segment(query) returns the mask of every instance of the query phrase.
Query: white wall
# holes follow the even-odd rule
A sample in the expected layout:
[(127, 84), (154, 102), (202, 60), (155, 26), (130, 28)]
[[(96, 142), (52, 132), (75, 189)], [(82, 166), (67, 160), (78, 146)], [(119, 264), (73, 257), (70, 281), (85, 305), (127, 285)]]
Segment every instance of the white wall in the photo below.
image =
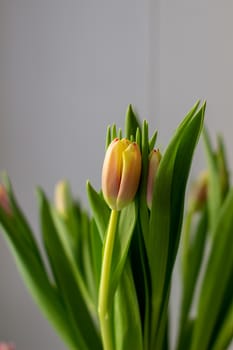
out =
[[(144, 117), (148, 116), (147, 104), (148, 54), (148, 16), (146, 4), (139, 0), (134, 1), (84, 0), (75, 1), (69, 0), (0, 0), (0, 169), (6, 169), (10, 175), (20, 202), (37, 230), (36, 209), (34, 190), (35, 185), (40, 184), (52, 195), (55, 182), (64, 177), (70, 179), (75, 194), (81, 196), (86, 204), (85, 186), (88, 177), (96, 187), (100, 187), (100, 175), (104, 152), (106, 126), (113, 122), (122, 125), (126, 108), (129, 103), (133, 103)], [(17, 343), (17, 350), (41, 350), (64, 349), (64, 345), (56, 337), (31, 300), (22, 283), (7, 247), (1, 235), (0, 240), (0, 339), (12, 339)]]
[[(103, 157), (106, 125), (114, 121), (120, 126), (124, 119), (124, 113), (128, 103), (133, 103), (142, 117), (149, 119), (153, 128), (160, 127), (159, 143), (164, 147), (177, 124), (197, 98), (208, 98), (207, 121), (213, 136), (219, 129), (226, 137), (230, 159), (233, 165), (233, 153), (231, 152), (233, 71), (232, 24), (233, 5), (232, 1), (182, 0), (113, 1), (105, 0), (92, 1), (88, 0), (0, 0), (0, 169), (7, 169), (21, 203), (37, 232), (36, 206), (33, 194), (35, 185), (40, 184), (52, 195), (54, 184), (62, 177), (70, 179), (75, 195), (79, 194), (85, 203), (85, 182), (88, 177), (95, 186), (99, 187), (101, 166)], [(17, 350), (65, 349), (58, 339), (35, 307), (23, 285), (2, 236), (0, 237), (0, 338), (13, 339), (17, 344)], [(200, 154), (196, 160), (198, 165), (203, 164)]]

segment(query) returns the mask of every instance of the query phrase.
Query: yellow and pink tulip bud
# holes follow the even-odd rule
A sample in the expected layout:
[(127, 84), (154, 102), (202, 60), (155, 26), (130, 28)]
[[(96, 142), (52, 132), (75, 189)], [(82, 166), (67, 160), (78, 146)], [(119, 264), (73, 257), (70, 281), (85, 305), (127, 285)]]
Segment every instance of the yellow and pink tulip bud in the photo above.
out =
[(12, 209), (10, 203), (9, 197), (6, 189), (1, 183), (0, 185), (0, 207), (7, 215), (11, 216), (12, 214)]
[(65, 219), (67, 218), (68, 212), (70, 208), (72, 205), (70, 190), (68, 182), (64, 180), (60, 180), (62, 181), (58, 182), (55, 188), (54, 198), (55, 206), (59, 214)]
[(204, 170), (199, 175), (197, 179), (192, 186), (189, 198), (189, 206), (190, 210), (197, 211), (201, 210), (207, 201), (208, 191), (209, 174), (208, 171)]
[(141, 153), (138, 144), (127, 139), (120, 139), (116, 138), (111, 143), (107, 149), (103, 165), (102, 174), (102, 189), (105, 200), (111, 209), (116, 210), (120, 210), (129, 204), (134, 198), (138, 188), (141, 172)]
[(154, 187), (155, 183), (155, 179), (156, 175), (159, 165), (161, 158), (161, 154), (159, 150), (154, 150), (156, 149), (152, 150), (149, 156), (148, 176), (147, 185), (147, 205), (149, 209), (151, 209), (153, 196)]

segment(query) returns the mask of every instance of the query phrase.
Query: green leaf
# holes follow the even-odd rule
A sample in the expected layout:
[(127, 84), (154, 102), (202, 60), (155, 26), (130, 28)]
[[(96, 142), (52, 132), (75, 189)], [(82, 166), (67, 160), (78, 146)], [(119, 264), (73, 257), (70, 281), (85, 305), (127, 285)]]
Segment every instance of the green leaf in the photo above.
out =
[[(224, 295), (223, 296), (221, 301), (221, 305), (219, 310), (218, 315), (212, 334), (210, 342), (210, 348), (212, 348), (221, 334), (222, 333), (226, 334), (225, 335), (225, 343), (229, 342), (230, 343), (233, 338), (233, 328), (231, 328), (231, 333), (230, 332), (229, 330), (231, 319), (230, 313), (232, 312), (233, 302), (233, 286), (232, 282), (233, 278), (233, 268), (231, 274), (231, 275), (226, 286)], [(223, 326), (225, 325), (227, 329), (223, 331)], [(223, 337), (222, 340), (220, 341), (223, 341)]]
[(111, 127), (109, 126), (108, 125), (106, 135), (105, 149), (106, 151), (108, 147), (111, 142)]
[(63, 298), (70, 324), (75, 331), (75, 339), (78, 349), (86, 350), (93, 349), (99, 350), (102, 349), (101, 343), (92, 319), (89, 313), (83, 297), (82, 291), (81, 291), (74, 274), (74, 268), (66, 254), (67, 252), (63, 244), (64, 242), (58, 234), (50, 213), (50, 206), (45, 196), (42, 191), (38, 191), (38, 196), (40, 211), (41, 226), (45, 247), (57, 282), (57, 286)]
[(141, 149), (142, 155), (142, 169), (140, 185), (139, 190), (139, 213), (141, 226), (140, 226), (142, 231), (144, 240), (145, 242), (146, 250), (148, 251), (148, 244), (149, 222), (149, 214), (147, 205), (146, 194), (147, 189), (148, 169), (148, 159), (149, 151), (148, 130), (148, 124), (145, 120), (143, 123), (142, 130), (142, 145)]
[(154, 148), (157, 138), (158, 131), (156, 130), (151, 138), (149, 142), (149, 151), (151, 152)]
[[(182, 290), (181, 307), (180, 316), (179, 343), (182, 344), (183, 342), (183, 338), (186, 333), (185, 331), (188, 318), (192, 304), (193, 299), (197, 284), (199, 273), (200, 272), (204, 256), (205, 250), (207, 233), (208, 223), (208, 217), (207, 210), (205, 207), (202, 213), (201, 213), (195, 228), (194, 232), (183, 232), (183, 234), (188, 234), (192, 236), (192, 240), (189, 240), (188, 244), (184, 253), (185, 258), (182, 263), (183, 264), (182, 268), (183, 272), (182, 279), (183, 281), (182, 286)], [(182, 349), (181, 344), (178, 348)], [(193, 220), (191, 223), (193, 224)]]
[(129, 139), (131, 138), (131, 134), (134, 138), (138, 127), (140, 130), (140, 125), (134, 112), (131, 105), (129, 105), (126, 113), (125, 124), (125, 137)]
[(190, 121), (190, 122), (186, 127), (183, 136), (180, 140), (176, 155), (173, 180), (172, 183), (171, 212), (172, 214), (171, 219), (171, 229), (169, 250), (170, 260), (170, 266), (174, 264), (176, 256), (180, 238), (180, 232), (182, 227), (183, 215), (184, 200), (186, 185), (192, 161), (194, 151), (196, 146), (199, 139), (200, 134), (202, 130), (205, 110), (206, 104), (204, 103), (203, 105), (197, 112)]
[(206, 129), (204, 129), (203, 132), (203, 137), (208, 167), (209, 173), (208, 196), (209, 219), (210, 231), (213, 232), (218, 216), (219, 209), (221, 204), (221, 184), (219, 178), (219, 173), (217, 164), (216, 160), (216, 156), (213, 150), (210, 140), (209, 136)]
[(182, 331), (183, 332), (182, 337), (181, 339), (180, 337), (180, 341), (176, 348), (178, 350), (190, 349), (190, 345), (192, 337), (192, 335), (195, 323), (195, 320), (192, 319), (188, 319), (186, 323), (185, 322), (184, 327)]
[(117, 287), (121, 275), (123, 270), (129, 249), (131, 240), (136, 222), (136, 206), (135, 202), (132, 202), (127, 206), (120, 212), (118, 224), (115, 239), (113, 250), (112, 265), (111, 270), (110, 289), (111, 287), (110, 294), (113, 296)]
[(38, 252), (35, 254), (33, 250), (28, 247), (28, 241), (25, 237), (23, 232), (18, 230), (15, 225), (14, 219), (7, 217), (0, 207), (0, 221), (6, 238), (12, 253), (16, 261), (16, 264), (33, 298), (42, 311), (45, 316), (53, 325), (70, 349), (77, 350), (77, 345), (75, 339), (76, 338), (74, 329), (69, 323), (63, 301), (59, 293), (55, 287), (51, 285), (46, 272), (41, 262), (41, 258), (38, 258)]
[(144, 240), (140, 228), (140, 224), (138, 219), (137, 221), (130, 248), (130, 255), (131, 265), (134, 281), (136, 291), (139, 305), (141, 320), (142, 325), (143, 323), (143, 343), (144, 349), (148, 349), (149, 345), (150, 317), (150, 305), (149, 301), (151, 291), (150, 288), (150, 278), (148, 270), (148, 263), (145, 246)]
[(140, 318), (138, 302), (132, 275), (132, 273), (129, 262), (127, 262), (123, 272), (121, 276), (119, 284), (117, 288), (114, 300), (114, 314), (115, 336), (115, 350), (124, 350), (126, 349), (143, 350), (142, 331), (142, 327)]
[[(168, 307), (169, 303), (170, 291), (171, 287), (169, 284), (169, 289), (164, 293), (163, 306), (160, 318), (160, 323), (159, 321), (158, 329), (155, 341), (155, 348), (158, 349), (163, 349), (163, 350), (167, 349), (168, 343), (168, 336), (169, 316), (169, 312)], [(154, 350), (154, 346), (153, 344), (153, 348)]]
[(218, 134), (217, 141), (217, 151), (216, 158), (219, 174), (221, 190), (222, 194), (222, 197), (224, 200), (229, 190), (230, 186), (229, 172), (226, 154), (224, 143), (222, 137), (219, 135)]
[[(93, 254), (93, 248), (95, 249), (97, 247), (93, 247), (93, 243), (92, 230), (91, 224), (88, 217), (87, 213), (83, 210), (82, 217), (82, 228), (83, 232), (80, 243), (81, 245), (81, 249), (83, 272), (84, 280), (86, 287), (87, 291), (96, 307), (95, 313), (97, 316), (97, 306), (98, 294), (98, 290), (96, 287), (95, 272)], [(102, 249), (102, 245), (98, 233), (97, 233), (99, 241), (100, 241), (101, 247)], [(96, 243), (96, 239), (94, 242)]]
[(91, 248), (93, 264), (93, 270), (95, 282), (97, 296), (96, 294), (96, 303), (98, 302), (97, 298), (98, 298), (99, 285), (100, 281), (101, 270), (102, 260), (102, 252), (103, 244), (100, 237), (94, 218), (91, 222)]
[(44, 266), (42, 258), (39, 252), (37, 243), (33, 234), (31, 228), (18, 204), (15, 196), (13, 190), (9, 177), (8, 177), (6, 173), (2, 174), (2, 179), (7, 191), (9, 197), (10, 203), (10, 205), (14, 214), (14, 222), (15, 230), (18, 231), (23, 238), (25, 243), (23, 244), (27, 245), (28, 249), (31, 249), (37, 257), (39, 263), (40, 262), (43, 269), (45, 267)]
[(149, 230), (149, 235), (147, 249), (152, 281), (152, 321), (151, 323), (152, 337), (151, 349), (153, 349), (156, 341), (156, 333), (164, 304), (166, 299), (166, 291), (169, 291), (170, 280), (179, 242), (182, 221), (185, 189), (194, 150), (202, 128), (205, 105), (196, 112), (198, 104), (196, 104), (180, 125), (163, 156), (156, 176), (153, 196)]
[(122, 129), (120, 128), (118, 129), (118, 133), (117, 137), (120, 139), (122, 139)]
[(93, 216), (95, 220), (102, 242), (104, 241), (105, 235), (107, 231), (108, 223), (110, 216), (110, 210), (106, 203), (101, 195), (97, 193), (91, 185), (90, 182), (87, 182), (87, 190), (88, 198), (93, 214)]
[(112, 140), (116, 138), (117, 137), (117, 133), (116, 126), (115, 124), (112, 125), (111, 134), (111, 138)]
[(221, 307), (222, 301), (224, 300), (224, 296), (233, 274), (233, 256), (232, 252), (233, 240), (232, 232), (233, 222), (233, 188), (229, 193), (222, 207), (218, 213), (218, 220), (215, 228), (214, 237), (201, 289), (198, 306), (198, 321), (195, 326), (191, 350), (196, 350), (201, 348), (204, 350), (209, 348), (209, 344)]
[(70, 243), (69, 236), (69, 232), (63, 220), (54, 207), (50, 207), (50, 209), (54, 225), (55, 225), (56, 234), (58, 235), (59, 240), (63, 247), (66, 258), (69, 263), (69, 268), (71, 269), (73, 276), (85, 302), (92, 316), (95, 317), (96, 309), (94, 304), (94, 300), (91, 299), (91, 295), (86, 283), (87, 281), (85, 280), (88, 267), (84, 265), (84, 261), (86, 257), (84, 258), (89, 231), (89, 224), (87, 221), (86, 214), (82, 215), (82, 219), (80, 223), (81, 227), (82, 233), (80, 244), (83, 245), (82, 250), (81, 262), (81, 266), (77, 264), (76, 252), (73, 250), (73, 246)]
[(135, 140), (139, 147), (141, 147), (141, 132), (139, 128), (137, 128), (136, 133), (136, 135)]
[(217, 338), (212, 346), (212, 349), (215, 350), (223, 349), (227, 349), (233, 339), (233, 300), (232, 303), (230, 306), (225, 319), (223, 320), (219, 333), (218, 332)]

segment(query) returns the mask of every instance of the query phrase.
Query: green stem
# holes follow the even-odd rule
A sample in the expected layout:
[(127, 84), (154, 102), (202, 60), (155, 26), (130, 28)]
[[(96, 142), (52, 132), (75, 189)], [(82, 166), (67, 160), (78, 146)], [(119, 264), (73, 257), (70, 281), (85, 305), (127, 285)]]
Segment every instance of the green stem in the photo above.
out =
[(99, 295), (98, 309), (102, 338), (103, 342), (104, 350), (114, 350), (113, 345), (113, 339), (112, 335), (110, 314), (109, 295), (109, 285), (112, 257), (113, 249), (118, 218), (118, 211), (112, 210), (109, 222), (104, 249), (102, 266), (100, 282)]

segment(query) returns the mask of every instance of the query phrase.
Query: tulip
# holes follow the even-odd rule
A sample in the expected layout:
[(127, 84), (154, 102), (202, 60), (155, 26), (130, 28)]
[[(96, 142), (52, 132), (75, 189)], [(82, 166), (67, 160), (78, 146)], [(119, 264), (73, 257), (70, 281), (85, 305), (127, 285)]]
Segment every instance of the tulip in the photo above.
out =
[(152, 205), (153, 194), (155, 182), (155, 178), (158, 168), (161, 158), (161, 154), (159, 150), (158, 149), (156, 150), (152, 150), (149, 156), (148, 176), (147, 183), (147, 205), (150, 210)]
[(132, 142), (127, 139), (120, 139), (116, 138), (111, 143), (107, 149), (103, 165), (102, 174), (102, 189), (105, 200), (111, 209), (119, 211), (131, 202), (134, 198), (138, 188), (141, 171), (141, 155), (139, 147), (136, 142)]
[(65, 219), (67, 218), (69, 210), (72, 205), (72, 203), (69, 185), (67, 181), (61, 180), (63, 181), (58, 182), (55, 188), (54, 198), (55, 206), (59, 214)]
[(208, 188), (209, 176), (208, 171), (205, 170), (200, 173), (191, 190), (189, 200), (189, 204), (190, 210), (194, 211), (198, 211), (201, 210), (206, 203), (207, 201), (208, 192)]
[(15, 350), (15, 346), (11, 343), (0, 343), (0, 350)]
[(0, 185), (0, 208), (8, 215), (12, 215), (12, 210), (10, 204), (9, 197), (5, 187), (1, 184)]

